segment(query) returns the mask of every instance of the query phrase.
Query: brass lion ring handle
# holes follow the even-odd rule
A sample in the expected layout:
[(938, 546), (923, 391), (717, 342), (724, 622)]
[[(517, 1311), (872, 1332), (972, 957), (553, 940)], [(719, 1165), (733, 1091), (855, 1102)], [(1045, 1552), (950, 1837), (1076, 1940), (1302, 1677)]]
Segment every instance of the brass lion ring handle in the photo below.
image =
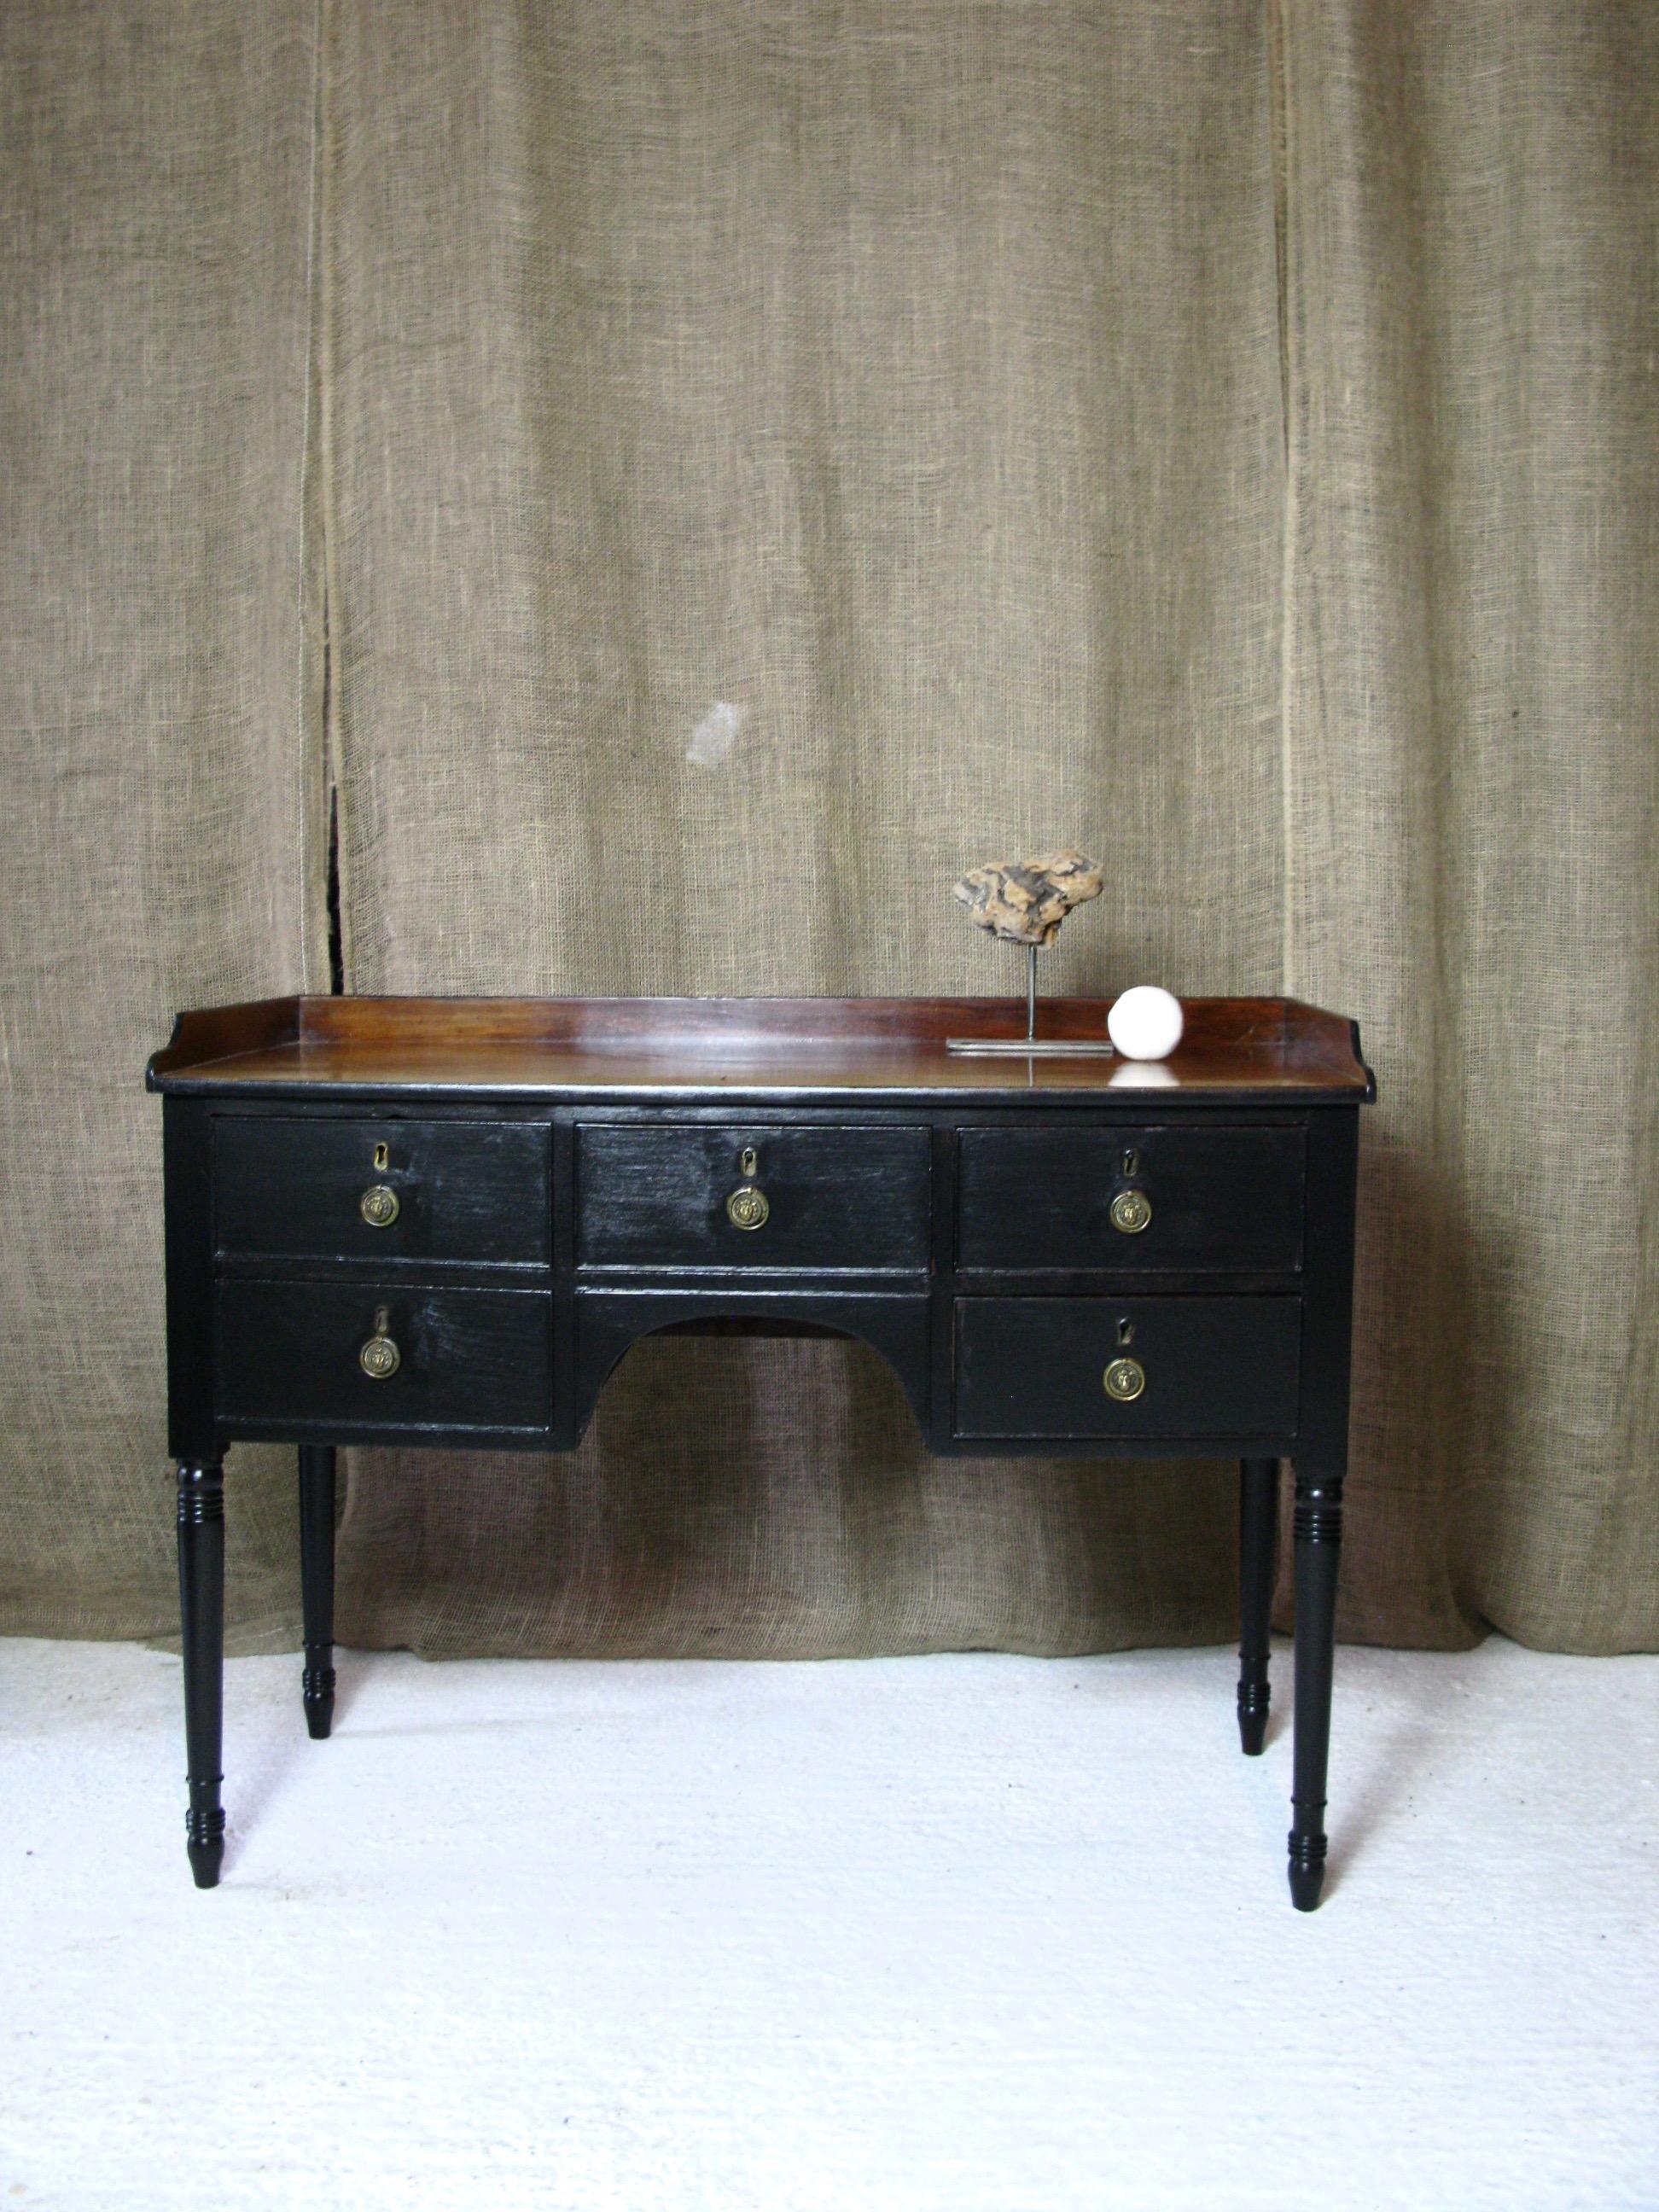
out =
[(1150, 1199), (1139, 1188), (1120, 1190), (1109, 1206), (1109, 1218), (1114, 1227), (1122, 1233), (1133, 1235), (1145, 1231), (1153, 1217)]
[(388, 1310), (383, 1306), (375, 1310), (374, 1333), (362, 1346), (358, 1355), (360, 1365), (366, 1375), (372, 1380), (387, 1380), (397, 1372), (401, 1364), (399, 1347), (388, 1334), (389, 1322)]
[(1139, 1362), (1133, 1358), (1121, 1357), (1113, 1360), (1105, 1369), (1103, 1379), (1106, 1394), (1118, 1402), (1128, 1402), (1139, 1398), (1146, 1389), (1146, 1379), (1145, 1370)]
[(755, 1147), (746, 1146), (740, 1155), (739, 1165), (745, 1181), (730, 1194), (726, 1201), (726, 1212), (732, 1224), (740, 1231), (755, 1231), (763, 1227), (769, 1217), (769, 1204), (765, 1195), (752, 1180), (758, 1170), (758, 1158)]
[(400, 1203), (397, 1193), (386, 1185), (374, 1185), (365, 1190), (360, 1200), (360, 1213), (366, 1223), (375, 1228), (387, 1228), (397, 1219), (400, 1210)]

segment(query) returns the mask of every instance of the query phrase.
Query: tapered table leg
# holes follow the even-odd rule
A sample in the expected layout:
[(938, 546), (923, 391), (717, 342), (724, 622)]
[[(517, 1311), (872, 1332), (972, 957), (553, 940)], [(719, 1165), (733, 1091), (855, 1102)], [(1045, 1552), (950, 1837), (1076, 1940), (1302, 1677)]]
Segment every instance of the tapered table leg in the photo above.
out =
[(330, 1735), (335, 1704), (336, 1674), (333, 1664), (333, 1626), (336, 1452), (332, 1446), (300, 1446), (298, 1454), (301, 1525), (301, 1577), (305, 1651), (302, 1692), (305, 1717), (311, 1738), (321, 1740)]
[(1240, 1505), (1240, 1671), (1237, 1689), (1237, 1715), (1242, 1748), (1247, 1755), (1259, 1755), (1263, 1748), (1270, 1705), (1269, 1663), (1272, 1607), (1277, 1565), (1279, 1466), (1275, 1459), (1245, 1459), (1241, 1462)]
[(1327, 1842), (1324, 1828), (1333, 1671), (1335, 1598), (1341, 1536), (1343, 1471), (1297, 1463), (1293, 1530), (1296, 1608), (1292, 1825), (1289, 1838), (1289, 1883), (1297, 1909), (1312, 1911), (1318, 1904), (1324, 1878)]
[(222, 1861), (225, 1815), (221, 1803), (222, 1772), (223, 1622), (223, 1477), (222, 1462), (179, 1462), (177, 1526), (188, 1777), (187, 1851), (196, 1885), (205, 1889), (217, 1885)]

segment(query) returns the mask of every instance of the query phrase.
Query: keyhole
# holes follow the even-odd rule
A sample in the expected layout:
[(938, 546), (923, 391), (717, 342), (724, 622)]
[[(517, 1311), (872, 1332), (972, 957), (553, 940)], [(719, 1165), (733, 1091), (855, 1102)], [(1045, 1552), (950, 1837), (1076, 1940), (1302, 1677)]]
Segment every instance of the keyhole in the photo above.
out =
[(1122, 1157), (1122, 1172), (1125, 1177), (1134, 1177), (1139, 1171), (1139, 1153), (1134, 1148), (1128, 1148), (1124, 1151)]
[(1121, 1347), (1127, 1347), (1133, 1343), (1135, 1333), (1134, 1323), (1128, 1317), (1121, 1317), (1117, 1322), (1116, 1334), (1117, 1343)]
[(389, 1148), (387, 1143), (381, 1142), (375, 1145), (374, 1155), (374, 1166), (376, 1171), (385, 1171), (389, 1166)]
[(740, 1155), (740, 1170), (745, 1177), (752, 1178), (757, 1171), (758, 1161), (757, 1150), (752, 1146), (745, 1146)]
[(389, 1309), (382, 1304), (375, 1310), (374, 1326), (374, 1334), (378, 1336), (384, 1336), (388, 1333), (389, 1324)]

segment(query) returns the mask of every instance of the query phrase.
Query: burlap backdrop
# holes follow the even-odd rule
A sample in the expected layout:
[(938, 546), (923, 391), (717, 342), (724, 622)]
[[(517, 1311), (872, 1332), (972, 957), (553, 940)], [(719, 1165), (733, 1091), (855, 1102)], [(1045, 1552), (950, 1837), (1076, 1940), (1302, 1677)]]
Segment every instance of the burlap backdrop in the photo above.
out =
[[(11, 1627), (88, 1635), (152, 1631), (176, 1604), (164, 1413), (159, 1109), (141, 1093), (142, 1068), (179, 1006), (328, 982), (316, 606), (304, 514), (313, 64), (313, 2), (43, 0), (0, 8), (0, 740), (4, 763), (0, 894), (0, 1620)], [(231, 1610), (246, 1634), (292, 1635), (295, 1535), (291, 1455), (238, 1451), (229, 1572)]]
[[(1071, 927), (1055, 986), (1297, 990), (1360, 1016), (1384, 1097), (1368, 1124), (1347, 1632), (1457, 1643), (1488, 1618), (1528, 1640), (1595, 1649), (1655, 1640), (1653, 577), (1656, 527), (1654, 28), (1639, 11), (1464, 7), (859, 4), (402, 7), (380, 0), (265, 11), (143, 4), (13, 11), (6, 154), (22, 216), (8, 313), (13, 483), (40, 485), (8, 556), (15, 848), (8, 862), (7, 1397), (15, 1625), (149, 1631), (168, 1618), (155, 1293), (157, 1117), (132, 1086), (173, 1004), (319, 981), (321, 565), (325, 557), (348, 983), (361, 989), (949, 991), (1017, 981), (944, 896), (963, 861), (1064, 836), (1108, 857), (1109, 895)], [(988, 1643), (1053, 1650), (1229, 1632), (1232, 1471), (927, 1462), (886, 1370), (851, 1347), (659, 1343), (629, 1356), (574, 1462), (355, 1455), (341, 1546), (343, 1638), (453, 1650), (830, 1652)], [(233, 1608), (246, 1638), (293, 1623), (286, 1471), (240, 1451), (231, 1465)], [(719, 702), (737, 736), (719, 763), (686, 757)]]
[(1346, 1632), (1439, 1642), (1480, 1618), (1543, 1645), (1606, 1650), (1659, 1642), (1659, 9), (1540, 1), (1382, 7), (1297, 0), (1285, 44), (1291, 489), (1286, 536), (1287, 986), (1360, 1015), (1384, 1100), (1367, 1122)]

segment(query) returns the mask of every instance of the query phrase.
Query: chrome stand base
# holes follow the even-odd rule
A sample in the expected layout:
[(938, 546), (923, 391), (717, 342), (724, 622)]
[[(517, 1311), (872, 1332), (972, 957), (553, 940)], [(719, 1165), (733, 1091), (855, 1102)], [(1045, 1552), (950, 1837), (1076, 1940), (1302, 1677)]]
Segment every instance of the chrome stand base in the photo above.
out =
[(1115, 1048), (1107, 1040), (1007, 1038), (948, 1038), (945, 1042), (948, 1052), (969, 1055), (986, 1055), (1051, 1057), (1083, 1055), (1115, 1056)]

